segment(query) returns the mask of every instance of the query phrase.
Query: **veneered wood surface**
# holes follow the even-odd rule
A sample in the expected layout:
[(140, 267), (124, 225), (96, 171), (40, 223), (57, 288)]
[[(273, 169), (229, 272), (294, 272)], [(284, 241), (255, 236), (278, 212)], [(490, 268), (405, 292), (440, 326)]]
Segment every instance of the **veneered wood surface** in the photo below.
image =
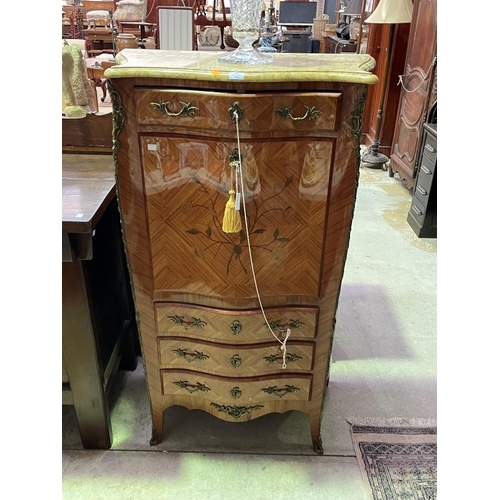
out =
[[(431, 103), (436, 99), (435, 84), (435, 68), (433, 61), (436, 54), (437, 40), (437, 0), (416, 0), (413, 11), (406, 59), (404, 76), (402, 80), (404, 86), (399, 103), (399, 116), (395, 126), (393, 148), (391, 156), (391, 172), (397, 172), (408, 187), (413, 187), (416, 171), (416, 160), (423, 131), (422, 126)], [(425, 39), (425, 43), (421, 42)]]
[(88, 233), (93, 230), (109, 204), (116, 194), (113, 157), (108, 156), (62, 154), (62, 231), (68, 233)]
[[(177, 404), (206, 411), (228, 421), (248, 420), (270, 412), (283, 412), (293, 409), (305, 412), (310, 417), (313, 446), (321, 451), (320, 423), (333, 339), (333, 323), (346, 256), (358, 178), (353, 113), (365, 85), (325, 82), (310, 82), (245, 86), (244, 82), (220, 83), (129, 78), (112, 80), (126, 119), (118, 139), (118, 189), (126, 244), (140, 326), (153, 418), (152, 445), (162, 440), (163, 409)], [(247, 343), (233, 341), (218, 322), (209, 333), (172, 326), (168, 316), (175, 316), (180, 304), (196, 312), (198, 320), (207, 308), (224, 323), (226, 318), (220, 311), (234, 311), (231, 320), (242, 319), (241, 312), (260, 309), (250, 275), (247, 243), (240, 235), (230, 235), (217, 254), (216, 244), (208, 249), (210, 238), (222, 236), (216, 223), (220, 223), (227, 194), (227, 156), (236, 145), (234, 133), (232, 138), (223, 133), (217, 141), (217, 129), (197, 129), (190, 132), (189, 126), (170, 124), (138, 125), (138, 116), (144, 116), (143, 101), (139, 110), (137, 96), (173, 86), (187, 88), (206, 88), (225, 92), (265, 89), (267, 93), (304, 91), (315, 94), (314, 101), (320, 107), (322, 92), (336, 95), (336, 115), (332, 122), (339, 125), (327, 137), (315, 129), (314, 122), (303, 130), (292, 129), (280, 140), (265, 137), (274, 133), (270, 122), (253, 135), (247, 131), (242, 142), (243, 163), (255, 160), (259, 181), (253, 185), (246, 179), (247, 205), (251, 224), (264, 209), (262, 203), (269, 203), (269, 210), (252, 229), (264, 229), (251, 235), (257, 278), (264, 308), (279, 308), (293, 316), (294, 307), (307, 306), (314, 310), (314, 356), (312, 369), (295, 372), (293, 361), (284, 370), (278, 362), (272, 374), (264, 370), (254, 375), (259, 379), (267, 373), (276, 381), (282, 378), (311, 378), (308, 399), (271, 398), (244, 408), (221, 389), (234, 374), (233, 366), (222, 366), (216, 354), (214, 363), (221, 366), (205, 374), (196, 369), (193, 384), (201, 376), (211, 383), (218, 402), (180, 390), (165, 390), (165, 377), (171, 377), (173, 366), (161, 364), (167, 341), (189, 342), (190, 347), (202, 351), (214, 340), (222, 351), (235, 342), (246, 356), (255, 346), (254, 359), (259, 356), (257, 342), (266, 340), (280, 347), (265, 327)], [(304, 180), (311, 180), (307, 170), (312, 165), (322, 169), (311, 190), (304, 187)], [(272, 262), (272, 251), (262, 250), (264, 235), (281, 250)], [(204, 105), (204, 109), (219, 109), (216, 103)], [(230, 259), (236, 245), (238, 259)], [(259, 100), (249, 99), (253, 107)]]

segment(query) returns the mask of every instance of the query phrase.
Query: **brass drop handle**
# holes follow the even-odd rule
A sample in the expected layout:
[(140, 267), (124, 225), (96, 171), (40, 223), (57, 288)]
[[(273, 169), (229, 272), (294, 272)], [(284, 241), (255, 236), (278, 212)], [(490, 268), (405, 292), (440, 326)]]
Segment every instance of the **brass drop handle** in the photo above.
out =
[(172, 350), (172, 352), (173, 352), (180, 357), (184, 358), (185, 359), (189, 362), (195, 360), (203, 361), (210, 358), (202, 352), (195, 350), (193, 351), (195, 352), (188, 352), (188, 350), (179, 348), (180, 349)]
[[(278, 362), (282, 363), (282, 354), (280, 353), (278, 354), (274, 354), (269, 356), (265, 356), (263, 359), (271, 363)], [(290, 353), (289, 352), (286, 356), (286, 361), (291, 362), (297, 362), (303, 359), (302, 358), (302, 357), (298, 355)]]
[(324, 113), (320, 110), (316, 110), (315, 106), (311, 106), (303, 105), (306, 109), (306, 113), (301, 117), (296, 117), (292, 116), (291, 111), (292, 106), (284, 106), (278, 109), (274, 109), (274, 113), (284, 120), (288, 118), (294, 121), (301, 121), (306, 119), (311, 120), (315, 120)]
[(184, 320), (184, 316), (174, 315), (176, 316), (168, 316), (168, 319), (172, 322), (181, 326), (186, 330), (192, 327), (200, 328), (204, 328), (208, 323), (199, 318), (191, 317), (192, 321)]
[[(284, 320), (272, 321), (269, 324), (272, 330), (276, 329), (282, 332), (285, 332), (288, 328), (292, 329), (296, 329), (301, 328), (306, 325), (298, 320), (291, 319), (286, 322), (282, 321)], [(267, 326), (267, 324), (264, 324), (264, 326)]]
[(187, 390), (188, 392), (193, 393), (197, 391), (206, 392), (210, 391), (211, 389), (209, 387), (202, 383), (198, 382), (195, 383), (197, 384), (190, 384), (188, 381), (184, 380), (178, 380), (180, 381), (173, 382), (173, 384), (178, 386), (179, 387)]
[(183, 114), (187, 114), (189, 116), (193, 116), (200, 109), (194, 106), (191, 106), (191, 103), (187, 103), (180, 101), (181, 109), (177, 112), (170, 111), (168, 108), (171, 102), (161, 102), (157, 103), (153, 102), (149, 104), (154, 108), (158, 110), (163, 115), (167, 115), (171, 117), (178, 117)]
[(272, 395), (275, 395), (281, 398), (286, 394), (289, 393), (293, 393), (299, 391), (300, 389), (292, 385), (290, 385), (286, 384), (284, 388), (279, 388), (276, 386), (272, 386), (265, 388), (262, 389), (262, 391)]

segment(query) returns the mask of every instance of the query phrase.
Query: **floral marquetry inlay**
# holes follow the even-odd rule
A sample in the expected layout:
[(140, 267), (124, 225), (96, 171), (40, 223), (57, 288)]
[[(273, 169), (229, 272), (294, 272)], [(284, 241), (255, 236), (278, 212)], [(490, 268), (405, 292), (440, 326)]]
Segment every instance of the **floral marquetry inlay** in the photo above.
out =
[[(260, 292), (264, 295), (279, 286), (284, 294), (318, 296), (322, 252), (316, 241), (322, 241), (325, 227), (326, 197), (333, 146), (331, 140), (323, 140), (241, 141), (240, 148), (242, 163), (243, 184), (240, 215), (243, 229), (238, 233), (229, 234), (222, 231), (222, 222), (229, 191), (234, 182), (235, 168), (230, 164), (237, 144), (232, 139), (193, 139), (188, 142), (174, 137), (142, 137), (142, 147), (146, 181), (149, 224), (158, 236), (151, 244), (154, 270), (155, 290), (166, 289), (213, 295), (255, 296), (255, 290), (252, 277), (245, 219), (246, 215), (254, 266), (259, 282)], [(179, 254), (191, 256), (184, 263), (177, 258)]]

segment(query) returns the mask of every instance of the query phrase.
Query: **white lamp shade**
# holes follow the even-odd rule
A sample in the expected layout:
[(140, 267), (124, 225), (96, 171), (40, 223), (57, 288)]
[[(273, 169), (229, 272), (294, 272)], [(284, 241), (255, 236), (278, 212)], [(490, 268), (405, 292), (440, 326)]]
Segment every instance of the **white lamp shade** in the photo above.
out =
[(377, 7), (369, 17), (364, 21), (367, 23), (390, 24), (394, 24), (407, 23), (411, 22), (413, 5), (411, 0), (381, 0)]

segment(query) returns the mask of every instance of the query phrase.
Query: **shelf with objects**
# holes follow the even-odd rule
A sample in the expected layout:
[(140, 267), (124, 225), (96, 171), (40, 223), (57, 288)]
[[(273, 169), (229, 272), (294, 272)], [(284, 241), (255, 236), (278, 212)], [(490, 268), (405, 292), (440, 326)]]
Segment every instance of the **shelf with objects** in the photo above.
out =
[(373, 0), (338, 0), (337, 4), (336, 19), (336, 23), (332, 26), (331, 24), (329, 31), (324, 33), (325, 40), (323, 46), (326, 53), (367, 53), (367, 44), (369, 27), (365, 22), (366, 17), (371, 13)]
[[(305, 53), (312, 52), (311, 46), (312, 30), (316, 16), (318, 2), (285, 1), (287, 2), (280, 2), (277, 19), (277, 24), (281, 33), (282, 47), (282, 52), (293, 53)], [(317, 50), (319, 53), (319, 41)]]

